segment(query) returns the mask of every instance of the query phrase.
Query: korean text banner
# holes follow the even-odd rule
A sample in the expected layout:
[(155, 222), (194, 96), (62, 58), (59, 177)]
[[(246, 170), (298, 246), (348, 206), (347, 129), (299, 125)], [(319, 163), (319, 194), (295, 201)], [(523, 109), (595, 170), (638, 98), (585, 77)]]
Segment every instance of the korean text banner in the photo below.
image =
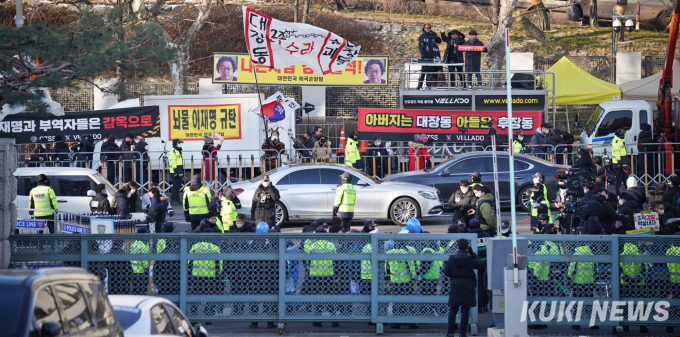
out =
[(118, 139), (123, 139), (128, 132), (136, 136), (151, 137), (156, 137), (160, 135), (160, 123), (158, 106), (146, 106), (140, 107), (74, 112), (66, 112), (64, 116), (40, 115), (33, 113), (26, 113), (10, 115), (0, 122), (0, 138), (15, 138), (18, 144), (38, 143), (40, 137), (46, 137), (48, 142), (55, 142), (55, 136), (60, 135), (65, 142), (79, 141), (83, 135), (91, 135), (96, 140), (102, 140), (107, 135), (114, 135)]
[(197, 140), (203, 140), (205, 136), (213, 137), (213, 132), (217, 132), (225, 139), (241, 139), (241, 104), (225, 104), (223, 105), (172, 105), (168, 106), (169, 140), (180, 139), (184, 141)]
[[(488, 131), (491, 126), (497, 129), (499, 135), (508, 135), (509, 125), (506, 111), (451, 111), (429, 110), (359, 108), (358, 130), (362, 139), (372, 139), (373, 134), (379, 133), (384, 141), (413, 141), (421, 134), (426, 134), (433, 142), (451, 142), (455, 143), (464, 142), (482, 142), (487, 137)], [(518, 111), (513, 113), (513, 121), (512, 126), (514, 134), (520, 130), (529, 135), (542, 124), (542, 111)]]
[(356, 46), (343, 38), (324, 29), (307, 24), (286, 22), (277, 20), (249, 8), (243, 6), (244, 31), (249, 55), (253, 58), (253, 61), (269, 68), (280, 69), (299, 64), (304, 64), (308, 66), (318, 75), (325, 75), (332, 72), (344, 70), (347, 65), (359, 55), (360, 46)]
[(213, 53), (213, 83), (242, 84), (256, 84), (254, 71), (257, 71), (257, 79), (260, 85), (290, 85), (313, 86), (388, 86), (387, 70), (389, 65), (387, 56), (361, 56), (350, 62), (344, 70), (335, 71), (322, 76), (318, 75), (309, 67), (302, 64), (294, 65), (281, 69), (272, 69), (260, 64), (253, 65), (249, 55), (236, 53)]

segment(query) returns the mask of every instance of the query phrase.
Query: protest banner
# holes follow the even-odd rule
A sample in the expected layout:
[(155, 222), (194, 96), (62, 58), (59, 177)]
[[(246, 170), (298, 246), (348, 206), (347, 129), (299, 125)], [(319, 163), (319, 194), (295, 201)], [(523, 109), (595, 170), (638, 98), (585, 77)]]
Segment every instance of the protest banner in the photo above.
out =
[(653, 235), (653, 230), (650, 228), (646, 228), (642, 229), (639, 229), (626, 231), (626, 234), (631, 235)]
[(223, 104), (219, 105), (168, 105), (168, 121), (169, 125), (168, 140), (179, 139), (184, 141), (195, 140), (203, 140), (205, 136), (213, 137), (213, 132), (217, 132), (225, 139), (241, 139), (241, 104)]
[(659, 231), (660, 224), (659, 217), (658, 213), (654, 212), (644, 211), (643, 212), (634, 214), (635, 224), (635, 229), (641, 229), (650, 228), (655, 232)]

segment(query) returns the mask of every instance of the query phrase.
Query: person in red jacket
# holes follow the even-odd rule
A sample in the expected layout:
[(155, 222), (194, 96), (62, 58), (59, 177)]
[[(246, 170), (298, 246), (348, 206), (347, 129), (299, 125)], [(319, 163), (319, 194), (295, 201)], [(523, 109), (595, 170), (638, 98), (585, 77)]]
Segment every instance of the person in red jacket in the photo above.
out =
[(429, 159), (428, 150), (425, 144), (428, 138), (426, 134), (421, 134), (416, 142), (407, 142), (410, 148), (408, 153), (409, 157), (409, 171), (422, 170), (426, 168), (426, 164)]
[[(202, 149), (202, 152), (204, 160), (203, 179), (210, 186), (212, 186), (212, 182), (219, 178), (219, 171), (217, 171), (215, 167), (217, 159), (217, 151), (221, 150), (221, 145), (223, 141), (222, 136), (218, 133), (214, 132), (213, 137), (205, 136), (204, 139), (205, 143)], [(218, 139), (216, 146), (215, 144), (214, 137)]]

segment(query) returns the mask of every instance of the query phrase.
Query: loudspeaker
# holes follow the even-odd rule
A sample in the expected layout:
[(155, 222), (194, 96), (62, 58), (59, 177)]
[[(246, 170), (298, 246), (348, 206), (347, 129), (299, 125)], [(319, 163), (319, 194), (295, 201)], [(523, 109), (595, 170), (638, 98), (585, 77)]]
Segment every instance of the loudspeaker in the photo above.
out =
[(533, 74), (517, 73), (512, 76), (511, 81), (511, 88), (516, 89), (535, 90), (535, 80)]

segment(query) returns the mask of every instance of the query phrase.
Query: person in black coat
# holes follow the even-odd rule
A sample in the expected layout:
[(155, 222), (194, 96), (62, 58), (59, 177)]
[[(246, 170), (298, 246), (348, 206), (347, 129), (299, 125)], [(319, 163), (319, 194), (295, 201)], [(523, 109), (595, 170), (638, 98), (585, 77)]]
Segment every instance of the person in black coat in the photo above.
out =
[(456, 317), (459, 309), (461, 312), (460, 337), (466, 337), (469, 318), (469, 309), (477, 305), (475, 296), (477, 283), (477, 277), (474, 272), (475, 269), (481, 269), (486, 266), (474, 252), (473, 252), (466, 239), (458, 239), (457, 244), (458, 250), (450, 256), (444, 267), (443, 273), (450, 278), (450, 287), (448, 304), (450, 308), (448, 320), (448, 330), (447, 337), (453, 337), (455, 332), (456, 322)]
[[(458, 46), (465, 44), (465, 36), (457, 30), (452, 30), (446, 36), (443, 27), (440, 32), (441, 38), (447, 45), (443, 59), (446, 64), (464, 64), (463, 52), (458, 51)], [(456, 80), (456, 73), (458, 76), (461, 88), (465, 88), (465, 77), (463, 73), (464, 69), (462, 65), (458, 66), (448, 66), (448, 69), (450, 85), (454, 87), (458, 87)]]
[[(657, 156), (653, 152), (658, 151), (659, 147), (658, 145), (638, 145), (637, 166), (638, 170), (637, 175), (641, 176), (646, 173), (652, 177), (654, 176), (655, 168), (654, 161)], [(654, 138), (651, 129), (651, 125), (642, 122), (641, 126), (642, 132), (641, 130), (638, 136), (638, 144), (650, 144), (657, 143)], [(645, 153), (647, 158), (647, 165), (646, 167), (647, 171), (645, 171)]]
[(135, 164), (136, 166), (136, 174), (138, 181), (143, 184), (147, 181), (148, 177), (149, 163), (149, 159), (148, 152), (149, 146), (143, 137), (137, 135), (138, 141), (135, 147), (136, 151), (139, 153), (139, 157), (134, 157), (143, 159), (140, 163), (138, 160)]
[[(437, 45), (443, 41), (440, 38), (436, 33), (432, 31), (432, 23), (426, 23), (422, 30), (423, 32), (418, 40), (419, 44), (419, 49), (422, 59), (429, 63), (439, 62), (441, 59), (440, 51)], [(421, 89), (423, 85), (423, 80), (426, 79), (426, 86), (429, 88), (436, 86), (437, 76), (437, 72), (441, 70), (441, 67), (437, 66), (423, 66), (420, 75), (417, 89)]]
[(551, 131), (550, 135), (546, 139), (545, 144), (551, 146), (545, 150), (555, 153), (563, 153), (566, 147), (562, 146), (558, 147), (560, 145), (564, 145), (566, 144), (562, 137), (561, 132), (559, 129), (556, 128)]
[(627, 191), (625, 191), (619, 195), (619, 201), (620, 207), (618, 212), (620, 215), (624, 215), (628, 217), (631, 222), (635, 222), (634, 213), (640, 213), (640, 209), (637, 200), (636, 196)]
[(127, 133), (123, 141), (120, 145), (120, 151), (123, 152), (121, 157), (123, 168), (123, 178), (122, 178), (125, 182), (134, 180), (133, 174), (133, 166), (136, 160), (135, 148), (134, 135), (130, 133)]
[[(388, 172), (388, 160), (389, 154), (388, 150), (384, 147), (383, 148), (382, 139), (380, 135), (376, 133), (373, 136), (373, 142), (370, 147), (368, 147), (366, 155), (362, 157), (364, 157), (366, 161), (366, 173), (372, 176), (374, 175), (379, 178), (382, 178), (386, 176)], [(375, 162), (375, 168), (373, 166)]]
[(600, 208), (599, 219), (602, 226), (606, 234), (612, 234), (616, 226), (616, 222), (621, 221), (625, 223), (629, 223), (630, 219), (626, 216), (618, 214), (614, 208), (612, 208), (611, 204), (606, 201), (606, 191), (604, 188), (598, 187), (594, 196), (593, 194), (592, 200), (600, 204)]
[(640, 209), (644, 209), (644, 206), (647, 202), (647, 196), (645, 190), (637, 186), (637, 182), (634, 176), (630, 176), (626, 181), (627, 191), (631, 193), (635, 197), (637, 202)]
[(477, 198), (472, 188), (469, 187), (469, 183), (466, 179), (460, 180), (459, 186), (460, 188), (453, 193), (448, 201), (449, 208), (453, 209), (454, 213), (452, 218), (453, 220), (462, 219), (464, 220), (466, 224), (467, 224), (472, 216), (467, 214), (470, 209), (476, 209)]
[(572, 169), (577, 170), (575, 169), (580, 169), (585, 170), (593, 177), (597, 176), (597, 168), (594, 163), (589, 151), (585, 149), (580, 149), (578, 155), (579, 157), (577, 161), (573, 164)]
[(99, 184), (95, 186), (96, 196), (91, 199), (90, 206), (90, 212), (102, 212), (105, 214), (112, 214), (112, 210), (109, 202), (105, 184)]
[(129, 187), (127, 184), (122, 187), (116, 192), (115, 196), (116, 214), (120, 216), (124, 219), (130, 215), (130, 212), (128, 196), (130, 192), (128, 189)]
[(275, 209), (276, 203), (280, 198), (280, 194), (277, 188), (272, 185), (269, 176), (265, 175), (262, 179), (260, 184), (254, 194), (252, 199), (251, 214), (251, 218), (255, 220), (256, 223), (265, 222), (271, 227), (275, 224)]
[(104, 142), (101, 147), (101, 156), (106, 159), (107, 180), (113, 184), (116, 182), (116, 178), (118, 175), (116, 162), (117, 162), (119, 157), (120, 147), (116, 143), (116, 138), (114, 135), (110, 135), (107, 141)]
[(81, 140), (77, 147), (77, 153), (78, 151), (77, 160), (77, 167), (85, 167), (92, 168), (93, 153), (95, 149), (94, 144), (94, 138), (90, 135), (81, 137)]
[(252, 233), (256, 232), (255, 228), (252, 224), (252, 223), (247, 221), (246, 216), (242, 214), (239, 214), (234, 224), (230, 226), (230, 228), (229, 232), (232, 233), (239, 233), (248, 232)]
[(64, 142), (62, 136), (58, 135), (54, 137), (56, 141), (55, 146), (51, 149), (52, 156), (51, 154), (51, 159), (55, 164), (55, 166), (60, 167), (69, 167), (69, 161), (70, 149), (67, 143)]
[[(467, 51), (465, 54), (465, 71), (467, 74), (467, 81), (468, 89), (472, 89), (472, 73), (476, 73), (475, 74), (477, 81), (478, 86), (481, 90), (482, 83), (481, 76), (481, 56), (482, 52), (474, 51)], [(485, 46), (482, 42), (477, 39), (477, 34), (476, 30), (471, 30), (468, 35), (470, 40), (465, 41), (464, 45), (475, 46)]]
[(612, 234), (619, 235), (625, 235), (627, 231), (633, 230), (635, 229), (634, 225), (629, 222), (627, 222), (617, 221), (615, 224), (615, 228)]
[(670, 178), (671, 187), (668, 191), (663, 194), (662, 200), (665, 204), (666, 202), (671, 203), (672, 208), (678, 209), (675, 203), (680, 196), (680, 176), (675, 175)]
[(599, 220), (599, 216), (601, 207), (598, 201), (590, 200), (586, 205), (582, 206), (582, 211), (585, 219), (581, 228), (581, 234), (588, 235), (595, 235), (604, 234), (602, 230), (601, 224)]
[(150, 200), (151, 202), (149, 206), (148, 212), (148, 216), (153, 220), (155, 228), (155, 232), (158, 233), (162, 232), (162, 226), (165, 222), (167, 214), (168, 204), (169, 198), (162, 195), (158, 187), (152, 187), (149, 191)]

